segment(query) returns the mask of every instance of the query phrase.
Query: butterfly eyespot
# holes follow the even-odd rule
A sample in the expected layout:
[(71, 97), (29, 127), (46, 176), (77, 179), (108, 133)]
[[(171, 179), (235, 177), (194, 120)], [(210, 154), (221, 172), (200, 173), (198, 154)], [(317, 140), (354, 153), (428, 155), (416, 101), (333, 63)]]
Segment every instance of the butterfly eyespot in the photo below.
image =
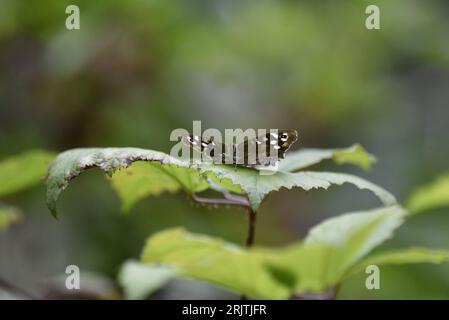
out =
[(288, 137), (289, 136), (285, 133), (284, 133), (282, 134), (281, 135), (281, 139), (287, 139)]

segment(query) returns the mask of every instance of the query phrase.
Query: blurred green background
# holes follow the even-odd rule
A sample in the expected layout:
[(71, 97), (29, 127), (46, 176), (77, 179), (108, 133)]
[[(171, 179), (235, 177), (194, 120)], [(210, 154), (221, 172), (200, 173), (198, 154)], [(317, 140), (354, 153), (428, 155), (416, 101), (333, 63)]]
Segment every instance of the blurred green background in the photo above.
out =
[[(324, 148), (343, 147), (359, 142), (380, 159), (371, 172), (328, 164), (320, 165), (319, 169), (353, 172), (385, 187), (402, 201), (417, 187), (449, 169), (449, 4), (448, 0), (320, 1), (292, 1), (198, 0), (190, 1), (134, 0), (128, 1), (0, 0), (0, 159), (26, 150), (39, 148), (60, 151), (76, 147), (134, 146), (170, 152), (169, 133), (176, 128), (192, 128), (192, 120), (201, 120), (204, 128), (290, 128), (299, 130), (300, 142), (295, 148), (308, 147)], [(121, 213), (118, 199), (100, 172), (95, 170), (77, 179), (63, 195), (59, 203), (60, 218), (56, 222), (45, 207), (45, 185), (1, 200), (24, 210), (25, 220), (0, 236), (0, 276), (29, 290), (46, 284), (57, 275), (63, 274), (68, 263), (114, 280), (121, 263), (131, 257), (137, 258), (147, 236), (164, 228), (182, 225), (191, 231), (218, 236), (239, 243), (244, 242), (246, 223), (244, 212), (238, 209), (210, 209), (194, 206), (185, 194), (164, 195), (143, 200), (126, 216)], [(302, 238), (310, 227), (327, 217), (349, 211), (374, 207), (377, 203), (373, 196), (347, 186), (324, 192), (285, 191), (269, 197), (259, 212), (256, 243), (260, 245), (282, 245)], [(391, 267), (382, 270), (382, 290), (369, 291), (364, 288), (364, 275), (350, 279), (342, 287), (338, 298), (449, 298), (449, 271), (447, 265)], [(386, 246), (424, 245), (449, 248), (449, 210), (436, 210), (410, 220)], [(203, 284), (178, 280), (157, 294), (156, 298), (228, 298), (236, 295)], [(67, 31), (65, 7), (77, 3), (81, 12), (81, 30)], [(367, 30), (365, 9), (368, 4), (377, 4), (381, 11), (381, 30)]]

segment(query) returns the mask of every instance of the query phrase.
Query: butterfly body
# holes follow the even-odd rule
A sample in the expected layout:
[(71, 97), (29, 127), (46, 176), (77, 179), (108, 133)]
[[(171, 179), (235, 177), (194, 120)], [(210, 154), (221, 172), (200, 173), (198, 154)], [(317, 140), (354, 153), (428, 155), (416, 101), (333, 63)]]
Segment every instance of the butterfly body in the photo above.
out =
[(298, 135), (296, 130), (279, 130), (275, 132), (271, 131), (253, 138), (245, 138), (243, 142), (226, 144), (211, 139), (205, 140), (198, 136), (189, 135), (183, 138), (183, 142), (193, 148), (196, 152), (200, 152), (203, 158), (215, 163), (226, 164), (232, 164), (236, 166), (251, 167), (275, 165), (280, 159), (283, 159), (285, 154), (298, 139)]

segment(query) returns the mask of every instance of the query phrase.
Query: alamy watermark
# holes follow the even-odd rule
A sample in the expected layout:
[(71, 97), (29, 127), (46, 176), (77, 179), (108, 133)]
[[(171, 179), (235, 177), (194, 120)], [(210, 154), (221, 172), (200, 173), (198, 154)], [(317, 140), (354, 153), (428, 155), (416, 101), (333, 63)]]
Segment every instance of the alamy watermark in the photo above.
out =
[(369, 275), (366, 279), (365, 281), (365, 285), (366, 289), (371, 290), (379, 290), (380, 288), (380, 270), (378, 266), (376, 265), (368, 265), (365, 270), (365, 273)]
[(80, 28), (81, 21), (80, 20), (80, 10), (78, 6), (76, 5), (68, 5), (66, 8), (65, 13), (68, 14), (68, 15), (65, 21), (65, 25), (68, 30), (79, 30)]
[[(66, 17), (65, 24), (67, 30), (79, 30), (81, 25), (80, 9), (78, 5), (71, 4), (66, 7), (65, 12), (68, 16)], [(380, 23), (380, 9), (377, 5), (371, 4), (365, 8), (365, 14), (369, 14), (368, 15), (365, 20), (365, 25), (366, 29), (371, 30), (378, 30), (381, 28)]]
[(78, 266), (76, 265), (69, 265), (66, 267), (65, 274), (67, 274), (67, 275), (65, 283), (66, 289), (71, 290), (79, 290), (80, 288), (80, 270)]
[(380, 10), (378, 6), (376, 5), (368, 5), (365, 10), (365, 13), (369, 15), (368, 16), (365, 21), (365, 25), (368, 30), (378, 30), (381, 28), (380, 23)]
[(193, 121), (192, 129), (191, 131), (181, 128), (173, 130), (170, 135), (170, 141), (178, 142), (171, 149), (170, 156), (174, 158), (195, 163), (204, 162), (218, 164), (226, 164), (238, 166), (253, 167), (263, 167), (272, 169), (276, 169), (279, 161), (290, 148), (298, 139), (296, 130), (264, 129), (224, 129), (224, 136), (219, 129), (209, 128), (203, 131), (201, 125), (201, 121)]

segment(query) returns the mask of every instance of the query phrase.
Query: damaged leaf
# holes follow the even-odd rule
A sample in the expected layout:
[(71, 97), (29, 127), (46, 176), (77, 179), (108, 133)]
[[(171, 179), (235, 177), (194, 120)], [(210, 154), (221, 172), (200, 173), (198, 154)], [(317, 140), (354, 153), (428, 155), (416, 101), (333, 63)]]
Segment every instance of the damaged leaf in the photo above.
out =
[[(376, 185), (356, 176), (345, 174), (322, 172), (301, 172), (295, 173), (284, 171), (280, 171), (270, 175), (265, 175), (254, 169), (206, 163), (191, 164), (157, 151), (134, 148), (98, 148), (96, 149), (75, 149), (61, 153), (50, 167), (47, 179), (47, 204), (52, 213), (56, 215), (56, 202), (61, 192), (69, 185), (70, 181), (87, 169), (97, 167), (112, 177), (112, 184), (122, 201), (123, 210), (127, 211), (139, 200), (150, 195), (157, 195), (163, 192), (174, 192), (182, 189), (189, 193), (194, 193), (204, 191), (210, 187), (214, 189), (225, 189), (231, 192), (247, 195), (253, 210), (257, 209), (265, 197), (271, 192), (284, 188), (290, 189), (296, 186), (305, 190), (321, 188), (327, 189), (331, 185), (353, 184), (360, 189), (366, 189), (372, 192), (387, 206), (396, 203), (395, 197), (385, 190)], [(345, 154), (362, 154), (362, 151), (337, 151)], [(339, 154), (334, 149), (333, 154)], [(118, 172), (119, 169), (127, 169)]]
[(317, 172), (307, 171), (294, 173), (279, 171), (271, 175), (260, 175), (258, 171), (244, 168), (236, 168), (229, 166), (208, 165), (199, 167), (200, 172), (211, 173), (220, 179), (228, 179), (241, 188), (247, 195), (253, 210), (257, 210), (264, 199), (270, 192), (276, 191), (282, 188), (290, 189), (294, 187), (299, 187), (306, 191), (319, 188), (326, 189), (332, 185), (341, 185), (345, 183), (351, 184), (360, 189), (365, 189), (374, 193), (384, 205), (392, 205), (396, 203), (396, 199), (392, 194), (380, 187), (368, 181), (354, 175), (328, 172)]
[[(56, 216), (56, 202), (61, 192), (68, 187), (69, 183), (87, 169), (97, 167), (110, 176), (119, 169), (126, 168), (136, 161), (141, 161), (158, 162), (162, 164), (170, 164), (178, 166), (186, 166), (184, 163), (164, 153), (155, 151), (136, 148), (88, 148), (86, 149), (74, 149), (61, 153), (51, 165), (48, 172), (47, 179), (47, 205), (54, 216)], [(133, 200), (128, 200), (132, 203)]]

